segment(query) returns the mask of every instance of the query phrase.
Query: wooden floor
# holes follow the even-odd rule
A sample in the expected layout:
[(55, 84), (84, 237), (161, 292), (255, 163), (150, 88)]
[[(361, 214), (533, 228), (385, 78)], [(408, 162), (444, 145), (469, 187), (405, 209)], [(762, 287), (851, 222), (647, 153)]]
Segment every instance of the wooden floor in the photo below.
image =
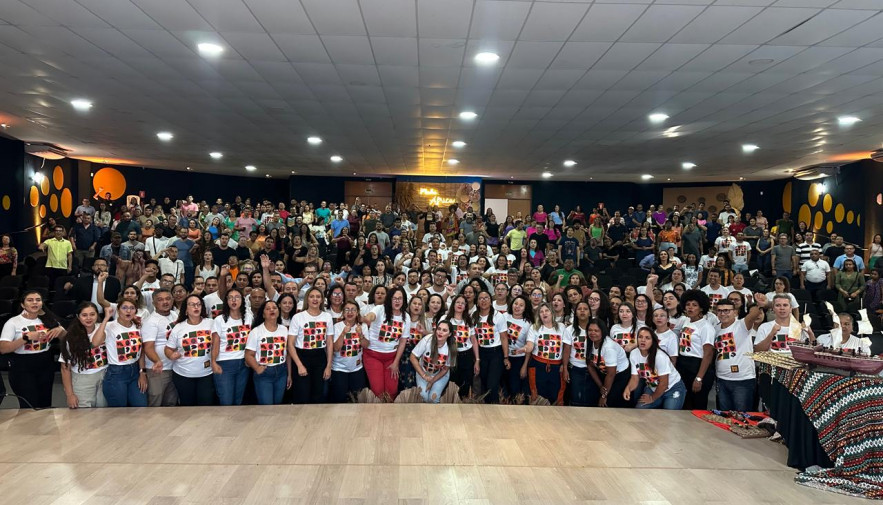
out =
[(669, 503), (730, 503), (845, 504), (865, 501), (795, 485), (795, 471), (785, 466), (786, 448), (763, 439), (744, 440), (682, 412), (646, 411), (583, 408), (408, 404), (404, 405), (346, 405), (202, 408), (0, 411), (0, 504), (169, 504), (187, 503), (448, 504)]

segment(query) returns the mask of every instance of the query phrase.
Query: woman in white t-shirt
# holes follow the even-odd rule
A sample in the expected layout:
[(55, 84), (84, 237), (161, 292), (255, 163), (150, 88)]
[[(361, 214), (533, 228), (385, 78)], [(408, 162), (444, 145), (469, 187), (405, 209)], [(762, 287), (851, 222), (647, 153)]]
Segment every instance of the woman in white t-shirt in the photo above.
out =
[(245, 364), (245, 350), (253, 320), (252, 312), (245, 310), (243, 293), (235, 286), (226, 292), (221, 313), (213, 320), (212, 331), (212, 349), (211, 358), (215, 390), (221, 406), (241, 405), (251, 371)]
[(178, 394), (180, 406), (209, 406), (214, 403), (215, 391), (211, 365), (213, 322), (207, 315), (205, 305), (200, 296), (191, 294), (184, 301), (184, 310), (180, 313), (175, 326), (170, 332), (164, 352), (167, 358), (173, 361), (172, 368), (173, 372), (172, 379)]
[(334, 323), (329, 313), (322, 310), (325, 304), (323, 292), (320, 288), (314, 287), (308, 290), (305, 296), (305, 310), (294, 315), (289, 326), (289, 334), (288, 349), (297, 371), (297, 375), (294, 379), (294, 403), (303, 404), (324, 402), (327, 383), (331, 376), (334, 334)]
[(506, 368), (507, 378), (507, 393), (510, 399), (510, 403), (523, 403), (527, 401), (530, 395), (529, 381), (527, 379), (529, 357), (534, 345), (526, 340), (531, 326), (534, 320), (530, 302), (526, 295), (520, 294), (511, 299), (507, 312), (507, 333), (509, 354), (504, 360), (504, 366), (508, 360)]
[(410, 361), (416, 372), (416, 378), (419, 394), (425, 403), (438, 403), (450, 379), (450, 368), (456, 366), (457, 354), (457, 346), (453, 334), (453, 325), (447, 321), (442, 321), (437, 325), (434, 333), (426, 336), (412, 349), (410, 356)]
[(678, 355), (678, 335), (675, 331), (671, 329), (671, 325), (669, 313), (665, 308), (657, 308), (652, 313), (652, 326), (658, 338), (660, 348), (668, 354), (674, 366), (676, 364)]
[(569, 405), (574, 406), (589, 406), (587, 397), (589, 377), (586, 358), (590, 342), (587, 329), (590, 321), (590, 309), (587, 301), (579, 301), (574, 308), (574, 320), (571, 326), (572, 336), (571, 352), (564, 356), (562, 370), (564, 382), (569, 383)]
[(103, 321), (98, 325), (98, 308), (90, 302), (84, 302), (78, 307), (75, 319), (60, 342), (61, 354), (59, 358), (61, 365), (61, 375), (68, 406), (72, 409), (83, 407), (106, 407), (106, 402), (101, 389), (107, 365), (107, 351), (105, 345), (93, 346), (92, 339), (100, 333), (102, 339), (107, 325), (111, 317), (111, 311), (105, 311)]
[(561, 405), (563, 401), (564, 385), (562, 378), (561, 366), (564, 355), (569, 354), (572, 341), (572, 333), (570, 327), (556, 321), (551, 306), (547, 303), (542, 303), (539, 308), (536, 322), (532, 325), (527, 340), (533, 344), (533, 348), (528, 372), (531, 394), (531, 398), (536, 399), (539, 395), (545, 398), (553, 405)]
[(259, 405), (265, 405), (280, 404), (285, 390), (290, 388), (292, 384), (291, 360), (286, 359), (287, 355), (288, 328), (280, 324), (280, 311), (276, 302), (268, 299), (257, 311), (254, 321), (254, 325), (249, 334), (245, 352), (245, 362), (254, 372), (253, 380), (256, 395)]
[(441, 320), (446, 320), (451, 323), (457, 345), (458, 363), (454, 369), (451, 378), (458, 387), (460, 397), (466, 397), (471, 390), (474, 378), (480, 371), (480, 362), (478, 345), (474, 331), (473, 319), (467, 311), (468, 304), (466, 298), (462, 295), (457, 295), (453, 299), (446, 315), (442, 316)]
[[(667, 354), (659, 348), (659, 341), (655, 332), (645, 326), (637, 331), (638, 348), (633, 349), (629, 356), (631, 364), (631, 379), (623, 394), (623, 400), (632, 401), (632, 394), (639, 395), (637, 401), (637, 408), (649, 409), (661, 407), (668, 410), (680, 410), (685, 402), (686, 388), (678, 373)], [(644, 380), (644, 391), (636, 391), (640, 379)]]
[(365, 369), (371, 390), (376, 396), (381, 397), (385, 394), (393, 401), (398, 393), (398, 385), (399, 365), (410, 330), (411, 322), (406, 309), (407, 297), (404, 289), (397, 287), (389, 288), (384, 304), (373, 309), (363, 317), (363, 322), (369, 325), (369, 346), (363, 350)]
[(862, 338), (852, 334), (854, 327), (853, 317), (847, 313), (839, 313), (838, 317), (840, 333), (840, 337), (835, 339), (834, 335), (830, 333), (819, 336), (817, 340), (818, 344), (823, 346), (848, 351), (866, 356), (871, 356), (870, 344)]
[(117, 307), (116, 319), (106, 325), (104, 340), (97, 334), (93, 340), (93, 345), (98, 346), (106, 342), (108, 366), (102, 387), (103, 393), (109, 407), (147, 407), (146, 393), (148, 384), (142, 349), (143, 342), (139, 327), (135, 322), (137, 307), (132, 301), (122, 300)]
[(433, 331), (431, 324), (428, 328), (424, 310), (425, 304), (423, 299), (418, 296), (412, 296), (408, 303), (408, 312), (411, 323), (410, 332), (399, 365), (399, 392), (416, 386), (416, 372), (413, 368), (410, 360), (411, 352), (416, 345), (425, 336)]
[(330, 381), (330, 391), (331, 401), (335, 403), (342, 403), (352, 400), (360, 391), (366, 387), (366, 379), (363, 364), (363, 348), (367, 347), (368, 326), (360, 322), (360, 309), (358, 303), (354, 301), (348, 301), (342, 307), (343, 320), (335, 324), (334, 329), (335, 338), (333, 345), (332, 373)]
[(682, 303), (687, 320), (684, 324), (680, 333), (678, 348), (677, 370), (686, 385), (687, 393), (684, 403), (689, 410), (706, 410), (708, 405), (708, 396), (714, 385), (715, 379), (714, 368), (714, 341), (716, 330), (707, 317), (708, 312), (711, 308), (711, 301), (708, 295), (700, 290), (688, 290), (681, 298)]
[(133, 285), (126, 286), (120, 294), (117, 302), (111, 302), (105, 299), (104, 294), (105, 281), (108, 275), (106, 271), (99, 274), (96, 291), (96, 299), (99, 305), (106, 311), (110, 306), (114, 315), (118, 313), (117, 306), (123, 300), (128, 300), (133, 302), (137, 308), (134, 320), (136, 324), (140, 327), (142, 321), (149, 317), (150, 313), (147, 309), (142, 292), (137, 286)]
[(602, 319), (593, 319), (588, 323), (587, 331), (591, 352), (588, 359), (587, 369), (590, 379), (587, 383), (587, 402), (589, 406), (610, 407), (633, 407), (635, 404), (624, 401), (623, 393), (627, 386), (631, 377), (629, 360), (627, 355), (620, 345), (607, 336), (609, 331)]
[(491, 294), (485, 291), (480, 291), (477, 296), (477, 311), (475, 315), (475, 329), (476, 339), (479, 345), (479, 354), (482, 365), (479, 375), (485, 403), (499, 403), (500, 390), (505, 369), (511, 366), (511, 362), (503, 359), (509, 355), (506, 317), (493, 309), (491, 305)]
[(617, 313), (617, 323), (610, 328), (610, 337), (622, 347), (627, 354), (636, 347), (636, 333), (638, 326), (635, 316), (635, 310), (632, 304), (628, 302), (623, 302), (619, 307)]
[(509, 302), (509, 286), (504, 282), (502, 283), (497, 283), (494, 288), (494, 298), (492, 305), (492, 309), (504, 315), (507, 314)]

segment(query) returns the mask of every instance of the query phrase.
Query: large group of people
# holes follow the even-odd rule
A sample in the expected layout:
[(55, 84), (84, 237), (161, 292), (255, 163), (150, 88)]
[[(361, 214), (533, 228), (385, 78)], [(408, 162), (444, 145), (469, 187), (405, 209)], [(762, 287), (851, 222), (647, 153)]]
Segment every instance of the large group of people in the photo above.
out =
[[(723, 204), (718, 213), (701, 203), (669, 208), (638, 205), (611, 213), (605, 208), (563, 210), (539, 205), (532, 214), (499, 217), (464, 206), (404, 210), (391, 203), (380, 209), (361, 203), (275, 203), (236, 198), (232, 201), (198, 202), (191, 195), (182, 201), (101, 202), (82, 201), (71, 227), (49, 220), (43, 230), (52, 236), (39, 244), (51, 282), (64, 277), (52, 297), (79, 303), (69, 322), (55, 314), (44, 290), (25, 288), (0, 334), (0, 353), (13, 355), (8, 380), (22, 407), (50, 407), (55, 373), (59, 366), (68, 407), (184, 406), (340, 402), (352, 401), (366, 388), (387, 402), (413, 387), (424, 402), (440, 402), (448, 388), (473, 401), (609, 407), (706, 409), (713, 391), (718, 409), (748, 411), (756, 403), (755, 366), (747, 354), (756, 350), (786, 352), (794, 341), (818, 342), (870, 354), (866, 341), (855, 336), (859, 309), (879, 331), (883, 306), (881, 235), (876, 235), (863, 257), (840, 237), (821, 237), (785, 214), (776, 221)], [(16, 276), (21, 259), (8, 234), (0, 245), (0, 277)], [(825, 322), (825, 302), (833, 303), (839, 315)], [(820, 324), (801, 324), (807, 311), (819, 317)]]

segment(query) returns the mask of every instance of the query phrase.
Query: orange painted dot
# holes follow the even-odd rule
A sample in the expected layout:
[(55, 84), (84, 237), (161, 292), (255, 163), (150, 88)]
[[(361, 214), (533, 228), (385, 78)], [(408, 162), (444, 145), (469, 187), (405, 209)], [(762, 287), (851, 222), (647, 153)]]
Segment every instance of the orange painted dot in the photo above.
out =
[(821, 211), (817, 211), (814, 218), (813, 229), (817, 230), (822, 228), (824, 219)]
[(36, 207), (39, 202), (39, 189), (35, 186), (31, 186), (29, 193), (29, 199), (31, 207)]
[(72, 195), (69, 189), (65, 188), (62, 192), (60, 201), (61, 207), (61, 211), (64, 217), (70, 217), (73, 209), (72, 206)]
[(826, 229), (827, 233), (830, 234), (833, 232), (833, 222), (829, 221), (827, 224)]
[(57, 195), (53, 194), (50, 198), (50, 204), (49, 206), (51, 211), (54, 213), (58, 211), (58, 205), (59, 203)]
[(56, 190), (61, 190), (64, 184), (64, 173), (62, 168), (60, 165), (56, 165), (53, 171), (53, 184)]
[(39, 208), (39, 215), (41, 218), (45, 218), (46, 217), (47, 211), (45, 204), (41, 204)]
[(11, 200), (9, 196), (5, 194), (2, 198), (2, 206), (4, 210), (9, 210), (11, 206)]
[(798, 222), (803, 222), (809, 225), (812, 219), (811, 210), (809, 206), (804, 203), (800, 208), (798, 214)]
[(792, 208), (792, 201), (791, 197), (792, 187), (792, 183), (788, 182), (785, 186), (783, 192), (782, 198), (782, 202), (783, 210), (790, 213)]
[(848, 224), (852, 224), (855, 219), (855, 215), (853, 211), (850, 210), (846, 215), (846, 220)]
[(47, 195), (49, 194), (50, 184), (48, 179), (44, 177), (41, 182), (40, 185), (40, 189), (43, 195)]
[(823, 203), (823, 208), (825, 212), (830, 212), (833, 205), (833, 199), (829, 192), (828, 194), (824, 194)]

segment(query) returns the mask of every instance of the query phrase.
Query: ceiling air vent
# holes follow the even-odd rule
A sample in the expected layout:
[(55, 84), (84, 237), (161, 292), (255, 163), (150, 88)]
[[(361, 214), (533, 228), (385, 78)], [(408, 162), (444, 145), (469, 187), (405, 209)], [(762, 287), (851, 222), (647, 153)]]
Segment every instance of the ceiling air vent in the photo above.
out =
[(839, 175), (841, 165), (825, 164), (820, 164), (818, 165), (813, 165), (796, 170), (793, 174), (794, 177), (800, 180), (810, 180)]
[(70, 152), (54, 144), (38, 142), (29, 142), (25, 144), (25, 151), (26, 153), (41, 157), (45, 159), (56, 160), (65, 158), (68, 154)]

